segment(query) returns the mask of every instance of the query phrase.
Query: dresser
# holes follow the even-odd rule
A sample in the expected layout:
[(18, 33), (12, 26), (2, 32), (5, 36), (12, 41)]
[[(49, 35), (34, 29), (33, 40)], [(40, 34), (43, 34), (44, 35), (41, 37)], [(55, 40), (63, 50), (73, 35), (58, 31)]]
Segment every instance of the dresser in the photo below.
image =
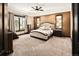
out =
[(13, 32), (8, 32), (8, 46), (6, 54), (7, 53), (8, 54), (13, 52)]
[(30, 33), (31, 31), (31, 24), (27, 24), (27, 33)]

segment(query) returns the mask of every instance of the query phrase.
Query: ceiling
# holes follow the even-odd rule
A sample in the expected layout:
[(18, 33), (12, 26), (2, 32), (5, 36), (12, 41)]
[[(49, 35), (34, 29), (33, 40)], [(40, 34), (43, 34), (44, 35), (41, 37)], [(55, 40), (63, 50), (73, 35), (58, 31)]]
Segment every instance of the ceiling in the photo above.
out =
[[(9, 3), (8, 6), (8, 10), (13, 13), (20, 15), (26, 15), (31, 16), (35, 16), (48, 15), (49, 14), (62, 12), (71, 11), (71, 3)], [(44, 11), (35, 11), (31, 8), (34, 6), (37, 6), (35, 5), (41, 6)]]

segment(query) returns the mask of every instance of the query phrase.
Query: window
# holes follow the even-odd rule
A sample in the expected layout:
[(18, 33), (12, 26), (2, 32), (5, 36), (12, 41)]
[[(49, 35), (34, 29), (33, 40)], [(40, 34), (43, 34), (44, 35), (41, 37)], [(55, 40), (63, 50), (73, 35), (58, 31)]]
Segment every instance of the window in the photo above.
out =
[(20, 18), (20, 30), (23, 30), (25, 27), (25, 18), (21, 17)]
[(39, 27), (40, 23), (40, 18), (37, 18), (37, 27)]
[(25, 26), (25, 17), (18, 16), (14, 16), (14, 20), (15, 30), (18, 31), (24, 30)]
[(63, 24), (62, 19), (62, 15), (57, 15), (56, 18), (56, 29), (62, 29), (62, 22)]
[(40, 17), (34, 17), (34, 29), (37, 29), (40, 25), (40, 21), (41, 21)]

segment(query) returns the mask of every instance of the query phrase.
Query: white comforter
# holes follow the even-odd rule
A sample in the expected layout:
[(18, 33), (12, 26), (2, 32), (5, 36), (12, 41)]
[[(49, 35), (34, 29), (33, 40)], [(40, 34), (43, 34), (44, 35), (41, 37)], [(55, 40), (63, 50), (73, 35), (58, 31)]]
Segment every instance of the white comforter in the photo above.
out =
[(40, 32), (48, 36), (50, 36), (53, 32), (54, 31), (49, 29), (49, 30), (38, 29), (37, 30), (33, 30), (30, 32)]
[(31, 31), (30, 36), (31, 36), (44, 39), (47, 40), (48, 40), (49, 37), (53, 34), (53, 30), (51, 26), (47, 25), (42, 25), (44, 26), (40, 26), (38, 29), (34, 30)]

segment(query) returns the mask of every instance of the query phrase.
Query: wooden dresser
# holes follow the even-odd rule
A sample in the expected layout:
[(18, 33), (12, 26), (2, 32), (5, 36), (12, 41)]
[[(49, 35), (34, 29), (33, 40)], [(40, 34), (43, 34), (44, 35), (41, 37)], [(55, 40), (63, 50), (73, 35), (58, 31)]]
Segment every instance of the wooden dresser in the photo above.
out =
[(13, 52), (13, 33), (12, 32), (8, 32), (8, 47), (7, 52), (8, 54)]

